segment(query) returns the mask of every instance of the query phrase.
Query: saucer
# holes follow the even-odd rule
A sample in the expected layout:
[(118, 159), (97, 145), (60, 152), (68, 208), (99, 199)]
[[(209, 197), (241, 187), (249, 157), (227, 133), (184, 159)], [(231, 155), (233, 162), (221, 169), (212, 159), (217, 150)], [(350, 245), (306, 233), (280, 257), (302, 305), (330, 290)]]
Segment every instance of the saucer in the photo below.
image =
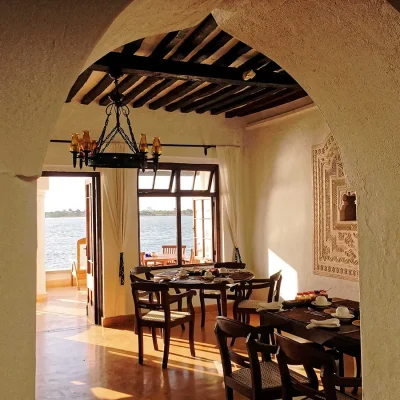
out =
[(340, 320), (350, 320), (354, 318), (354, 315), (352, 314), (348, 314), (348, 316), (344, 317), (339, 316), (335, 313), (330, 313), (330, 315), (334, 317), (339, 319)]
[(355, 320), (351, 323), (355, 326), (360, 327), (360, 320)]
[(316, 307), (319, 308), (325, 308), (329, 307), (332, 303), (328, 301), (326, 304), (322, 305), (315, 304), (317, 303), (314, 301), (312, 301), (311, 304)]

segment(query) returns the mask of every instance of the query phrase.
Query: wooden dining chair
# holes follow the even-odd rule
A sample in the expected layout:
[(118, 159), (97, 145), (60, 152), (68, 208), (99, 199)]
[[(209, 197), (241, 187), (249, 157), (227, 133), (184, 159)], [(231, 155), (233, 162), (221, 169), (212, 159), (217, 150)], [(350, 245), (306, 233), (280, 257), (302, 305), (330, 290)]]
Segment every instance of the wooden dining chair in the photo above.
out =
[[(257, 309), (262, 307), (271, 302), (278, 302), (280, 297), (280, 291), (282, 279), (282, 274), (280, 270), (266, 279), (253, 279), (248, 281), (244, 281), (235, 287), (235, 302), (233, 306), (233, 314), (235, 319), (240, 320), (249, 324), (251, 314), (257, 314)], [(268, 289), (268, 294), (266, 299), (264, 300), (251, 299), (252, 293), (262, 289)]]
[[(138, 266), (140, 267), (135, 267), (130, 271), (130, 275), (131, 283), (138, 282), (144, 282), (153, 280), (154, 276), (151, 272), (151, 267), (145, 266)], [(183, 304), (182, 300), (177, 300), (177, 310), (182, 311)], [(143, 298), (149, 297), (149, 300), (153, 295), (153, 293), (142, 293), (141, 296)], [(158, 293), (155, 293), (155, 299), (160, 303), (160, 298)], [(181, 292), (179, 288), (174, 288), (176, 294), (180, 294)], [(144, 274), (146, 279), (144, 280), (138, 276)], [(182, 330), (185, 330), (185, 326), (183, 323), (181, 326)]]
[[(170, 295), (168, 285), (164, 284), (144, 281), (140, 282), (136, 281), (131, 284), (133, 297), (135, 308), (135, 321), (138, 338), (139, 358), (139, 364), (143, 364), (143, 328), (147, 327), (151, 328), (154, 349), (158, 351), (157, 335), (157, 328), (163, 329), (164, 347), (164, 351), (162, 364), (162, 368), (167, 368), (168, 362), (171, 332), (171, 328), (189, 322), (189, 342), (191, 355), (195, 358), (194, 335), (195, 312), (192, 303), (192, 298), (196, 291), (191, 290), (178, 294)], [(171, 304), (184, 300), (182, 299), (187, 298), (187, 311), (175, 311), (170, 308)], [(144, 292), (153, 294), (152, 298), (157, 298), (157, 292), (160, 299), (160, 302), (148, 301), (144, 300), (139, 295)], [(143, 313), (144, 310), (148, 312)]]
[[(201, 289), (199, 293), (200, 302), (201, 310), (201, 327), (204, 328), (205, 324), (206, 311), (205, 302), (206, 299), (212, 299), (216, 300), (217, 304), (218, 315), (220, 316), (222, 315), (221, 308), (221, 295), (220, 291), (216, 290), (205, 290)], [(227, 262), (218, 262), (220, 263), (215, 263), (214, 268), (218, 268), (237, 269), (245, 269), (246, 265), (245, 263)], [(227, 294), (227, 300), (236, 300), (236, 291), (232, 294)]]
[[(164, 245), (162, 246), (163, 252), (163, 254), (166, 254), (177, 255), (177, 245)], [(182, 259), (183, 261), (186, 257), (186, 245), (182, 245)], [(177, 264), (177, 259), (175, 260), (171, 260), (167, 261), (167, 265), (168, 264), (174, 265)]]
[[(226, 400), (233, 400), (233, 391), (237, 391), (247, 398), (252, 400), (271, 399), (280, 399), (282, 395), (280, 373), (278, 364), (271, 360), (271, 354), (277, 353), (277, 346), (268, 344), (269, 336), (273, 329), (269, 326), (264, 326), (254, 327), (238, 321), (223, 317), (217, 317), (215, 332), (220, 353), (224, 376), (224, 380), (226, 396)], [(230, 338), (248, 338), (248, 357), (241, 355), (229, 349), (226, 342)], [(308, 379), (294, 372), (292, 372), (292, 377), (306, 383)], [(262, 362), (259, 361), (258, 354), (262, 354)], [(240, 367), (238, 370), (236, 366)]]
[[(292, 400), (294, 395), (299, 393), (311, 399), (320, 400), (354, 400), (352, 396), (340, 392), (334, 387), (346, 387), (361, 386), (361, 378), (357, 377), (340, 377), (337, 373), (335, 357), (325, 351), (323, 347), (314, 343), (300, 343), (286, 337), (276, 334), (276, 342), (279, 347), (277, 356), (282, 382), (282, 400)], [(300, 381), (296, 381), (291, 378), (289, 367), (291, 365), (302, 365), (305, 369), (309, 378), (313, 384), (309, 385), (305, 384)], [(314, 368), (321, 371), (321, 379), (323, 387), (322, 391), (315, 385), (318, 381)]]

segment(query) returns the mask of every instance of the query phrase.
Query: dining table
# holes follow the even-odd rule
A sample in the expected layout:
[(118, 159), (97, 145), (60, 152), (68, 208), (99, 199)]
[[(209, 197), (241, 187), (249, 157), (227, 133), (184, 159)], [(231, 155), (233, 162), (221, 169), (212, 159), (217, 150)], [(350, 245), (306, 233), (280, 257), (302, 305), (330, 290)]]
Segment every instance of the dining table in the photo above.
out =
[(144, 257), (144, 262), (147, 267), (150, 263), (154, 265), (159, 265), (168, 266), (166, 265), (177, 263), (177, 254), (159, 254), (161, 255)]
[[(228, 269), (226, 273), (216, 277), (212, 280), (207, 279), (200, 275), (195, 275), (184, 277), (180, 277), (178, 274), (180, 270), (176, 269), (162, 271), (154, 275), (155, 278), (162, 279), (162, 282), (168, 284), (169, 287), (175, 289), (183, 289), (188, 290), (192, 289), (203, 290), (218, 290), (221, 294), (221, 308), (222, 316), (227, 316), (227, 291), (231, 289), (234, 285), (244, 281), (250, 280), (254, 278), (254, 274), (250, 271), (244, 270)], [(188, 273), (193, 272), (188, 267)]]
[(322, 345), (327, 347), (336, 349), (345, 354), (355, 357), (360, 357), (361, 349), (361, 328), (352, 324), (352, 321), (345, 322), (341, 321), (340, 327), (334, 328), (315, 327), (307, 329), (311, 319), (320, 321), (332, 318), (330, 312), (340, 306), (344, 306), (354, 313), (356, 319), (359, 315), (359, 302), (340, 298), (333, 298), (330, 307), (325, 309), (315, 308), (311, 306), (307, 305), (285, 309), (281, 311), (276, 312), (265, 310), (260, 310), (260, 323), (263, 325), (270, 325), (279, 330)]

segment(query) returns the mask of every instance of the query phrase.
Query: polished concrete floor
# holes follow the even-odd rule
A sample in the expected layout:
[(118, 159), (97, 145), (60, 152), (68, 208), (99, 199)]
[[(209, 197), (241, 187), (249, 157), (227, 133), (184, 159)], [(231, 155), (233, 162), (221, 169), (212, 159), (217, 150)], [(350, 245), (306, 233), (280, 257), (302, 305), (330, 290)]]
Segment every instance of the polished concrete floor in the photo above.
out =
[[(191, 358), (187, 340), (187, 332), (182, 332), (180, 327), (173, 328), (168, 370), (162, 370), (162, 342), (159, 338), (160, 351), (154, 351), (150, 333), (145, 333), (145, 366), (138, 365), (137, 339), (132, 326), (123, 326), (117, 329), (105, 328), (88, 324), (85, 314), (86, 299), (84, 290), (79, 292), (76, 288), (61, 288), (48, 290), (48, 301), (37, 304), (37, 363), (36, 400), (77, 399), (97, 399), (112, 400), (123, 399), (146, 400), (170, 399), (179, 400), (201, 399), (220, 400), (225, 399), (220, 359), (213, 331), (216, 313), (208, 313), (205, 330), (200, 329), (200, 318), (197, 319), (195, 336), (196, 358)], [(238, 342), (237, 348), (244, 351), (244, 343)], [(243, 400), (243, 397), (235, 393), (235, 400)]]

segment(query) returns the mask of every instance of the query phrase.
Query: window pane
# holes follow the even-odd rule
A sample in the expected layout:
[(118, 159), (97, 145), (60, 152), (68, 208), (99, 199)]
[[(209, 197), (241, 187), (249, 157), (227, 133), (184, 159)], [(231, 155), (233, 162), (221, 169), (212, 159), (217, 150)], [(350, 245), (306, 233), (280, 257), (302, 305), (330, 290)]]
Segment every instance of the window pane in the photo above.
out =
[(196, 237), (198, 238), (203, 237), (203, 220), (201, 219), (196, 219), (195, 222)]
[(212, 223), (211, 219), (204, 219), (204, 237), (207, 239), (212, 239)]
[(177, 192), (176, 191), (176, 173), (173, 177), (172, 192), (173, 193)]
[(216, 174), (214, 173), (211, 186), (211, 193), (215, 193), (215, 178)]
[(203, 256), (207, 259), (204, 261), (211, 261), (213, 260), (212, 249), (212, 240), (210, 239), (206, 239), (205, 242), (205, 247), (204, 251), (205, 255)]
[(183, 257), (188, 263), (190, 260), (191, 252), (194, 247), (194, 231), (193, 208), (193, 202), (192, 198), (181, 198), (181, 217), (182, 239)]
[(147, 170), (144, 172), (140, 170), (139, 172), (138, 181), (138, 185), (139, 189), (152, 189), (153, 185), (154, 176), (154, 172), (152, 171), (147, 171)]
[(195, 200), (195, 218), (203, 218), (202, 205), (202, 200)]
[(209, 185), (210, 178), (211, 172), (209, 171), (197, 171), (196, 173), (194, 190), (207, 190)]
[(204, 257), (203, 248), (203, 242), (202, 238), (197, 239), (196, 237), (196, 254), (194, 254), (198, 257)]
[(171, 172), (173, 171), (168, 171), (158, 170), (156, 174), (155, 181), (154, 189), (169, 189), (171, 177)]
[(176, 199), (173, 197), (139, 197), (140, 228), (140, 241), (141, 263), (148, 266), (161, 265), (177, 265), (177, 237), (176, 214)]
[(181, 176), (180, 180), (181, 190), (192, 190), (193, 188), (193, 183), (194, 179), (195, 171), (181, 171)]
[(205, 199), (204, 202), (204, 218), (211, 218), (212, 213), (212, 209), (211, 204), (212, 206), (211, 199)]

